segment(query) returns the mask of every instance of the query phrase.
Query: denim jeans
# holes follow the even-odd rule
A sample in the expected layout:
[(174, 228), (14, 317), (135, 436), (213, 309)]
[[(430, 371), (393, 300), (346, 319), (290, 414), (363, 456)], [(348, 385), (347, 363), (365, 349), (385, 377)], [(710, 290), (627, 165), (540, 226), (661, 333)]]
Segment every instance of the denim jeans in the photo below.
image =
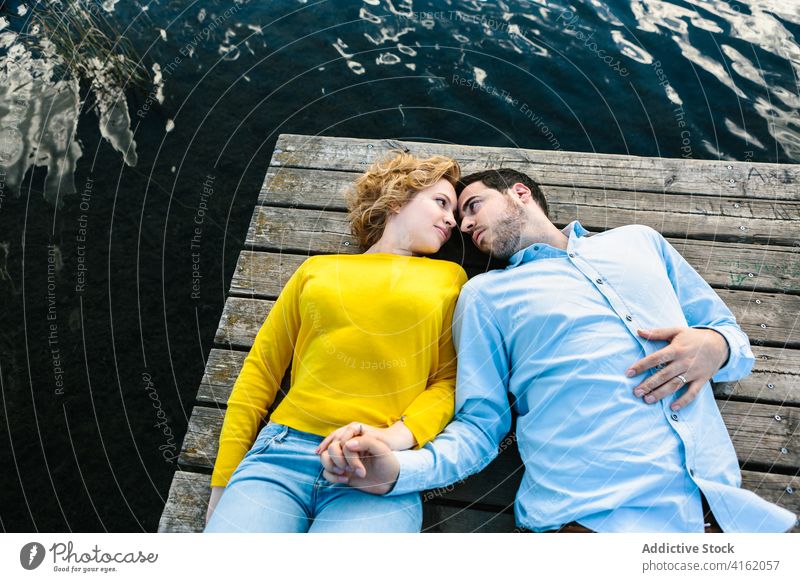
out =
[(422, 524), (422, 508), (420, 495), (416, 493), (389, 497), (378, 496), (362, 492), (342, 484), (333, 484), (323, 478), (319, 457), (314, 451), (323, 438), (271, 422), (259, 434), (253, 445), (233, 474), (204, 532), (419, 532)]

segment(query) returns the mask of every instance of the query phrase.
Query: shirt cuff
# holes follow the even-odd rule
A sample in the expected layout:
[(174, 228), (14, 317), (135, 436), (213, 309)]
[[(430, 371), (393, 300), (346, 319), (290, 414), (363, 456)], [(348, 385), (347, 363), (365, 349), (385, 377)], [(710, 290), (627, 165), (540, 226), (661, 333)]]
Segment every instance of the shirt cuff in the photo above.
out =
[(754, 359), (747, 336), (737, 327), (734, 329), (724, 326), (694, 326), (698, 329), (709, 329), (721, 334), (727, 343), (728, 347), (728, 358), (723, 365), (711, 379), (715, 382), (729, 382), (736, 381), (748, 375), (751, 371)]
[(400, 465), (400, 472), (393, 488), (385, 495), (389, 496), (402, 495), (409, 493), (422, 491), (421, 478), (425, 471), (420, 471), (420, 457), (423, 453), (413, 450), (395, 451), (394, 453)]

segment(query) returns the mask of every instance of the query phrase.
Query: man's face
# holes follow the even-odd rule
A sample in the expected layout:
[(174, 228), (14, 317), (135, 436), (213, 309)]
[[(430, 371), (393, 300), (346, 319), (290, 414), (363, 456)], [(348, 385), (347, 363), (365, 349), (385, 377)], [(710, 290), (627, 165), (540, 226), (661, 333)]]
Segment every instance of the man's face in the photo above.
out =
[(511, 195), (489, 188), (480, 181), (471, 184), (464, 189), (458, 198), (459, 213), (461, 217), (461, 230), (471, 235), (473, 243), (483, 252), (502, 259), (507, 259), (520, 249), (521, 232), (528, 220), (521, 204), (515, 202)]

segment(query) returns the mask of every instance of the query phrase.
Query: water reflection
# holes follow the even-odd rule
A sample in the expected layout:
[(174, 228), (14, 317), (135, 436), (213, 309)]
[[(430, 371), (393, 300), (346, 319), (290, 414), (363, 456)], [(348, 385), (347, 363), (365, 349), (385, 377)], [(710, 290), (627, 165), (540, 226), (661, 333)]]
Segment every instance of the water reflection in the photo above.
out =
[[(654, 63), (651, 47), (660, 45), (649, 35), (657, 35), (671, 41), (687, 64), (705, 72), (742, 102), (743, 111), (756, 113), (764, 119), (766, 129), (792, 161), (800, 161), (800, 127), (797, 122), (797, 88), (794, 81), (800, 74), (800, 44), (784, 23), (800, 24), (800, 3), (796, 0), (744, 0), (738, 3), (719, 0), (688, 0), (684, 1), (636, 0), (621, 2), (582, 0), (577, 2), (527, 1), (490, 3), (478, 2), (399, 2), (373, 0), (360, 8), (359, 16), (367, 30), (363, 34), (372, 44), (390, 49), (397, 48), (398, 38), (411, 32), (430, 31), (441, 39), (442, 46), (467, 48), (489, 54), (497, 54), (532, 71), (547, 66), (540, 59), (562, 60), (571, 47), (585, 48), (596, 42), (598, 55), (605, 55), (609, 36), (622, 58), (627, 68)], [(334, 46), (346, 60), (352, 72), (359, 75), (370, 72), (371, 63), (361, 63), (358, 56), (358, 38), (338, 38)], [(756, 148), (767, 149), (762, 141), (729, 119), (723, 124), (731, 135)], [(375, 66), (395, 65), (401, 62), (414, 69), (414, 56), (387, 51), (374, 61)], [(790, 66), (792, 75), (776, 74), (774, 59), (764, 71), (760, 51)], [(664, 85), (665, 98), (679, 106), (684, 104), (675, 83)], [(468, 74), (475, 68), (473, 54), (458, 59), (457, 74)], [(706, 150), (713, 155), (731, 156), (720, 151), (706, 139)], [(709, 87), (702, 90), (713, 95), (719, 89)], [(592, 79), (598, 71), (583, 71)], [(681, 69), (680, 63), (670, 62), (671, 66)], [(548, 65), (567, 66), (562, 61)]]
[[(100, 10), (112, 12), (118, 2), (110, 0), (99, 5), (74, 1), (66, 2), (38, 3), (31, 12), (23, 2), (3, 7), (8, 13), (0, 21), (0, 47), (5, 53), (0, 62), (0, 161), (10, 191), (18, 195), (26, 172), (33, 167), (46, 167), (43, 195), (52, 205), (61, 206), (64, 195), (75, 193), (74, 174), (83, 150), (75, 139), (79, 115), (84, 105), (80, 93), (80, 80), (89, 82), (99, 120), (100, 135), (120, 153), (126, 165), (135, 166), (138, 160), (125, 93), (126, 86), (137, 81), (141, 64), (130, 60), (121, 44), (125, 37), (111, 38), (101, 27), (108, 24)], [(8, 18), (15, 18), (13, 28)]]
[(0, 80), (0, 165), (5, 169), (7, 185), (10, 191), (18, 194), (25, 171), (34, 166), (47, 168), (44, 189), (45, 199), (54, 204), (59, 204), (62, 195), (75, 193), (74, 174), (77, 162), (83, 153), (75, 139), (80, 105), (78, 80), (56, 80), (54, 72), (59, 61), (52, 52), (43, 54), (40, 58), (34, 58), (29, 50), (17, 41), (17, 34), (3, 31), (0, 35), (0, 48), (8, 49)]
[[(629, 80), (638, 90), (649, 88), (664, 95), (661, 106), (686, 108), (696, 133), (710, 154), (736, 158), (719, 142), (741, 141), (768, 154), (768, 134), (792, 161), (800, 161), (800, 126), (797, 121), (798, 95), (795, 80), (800, 74), (800, 47), (793, 31), (800, 22), (800, 0), (673, 0), (578, 1), (522, 0), (490, 3), (479, 1), (366, 0), (337, 3), (330, 1), (309, 12), (308, 21), (317, 28), (307, 33), (323, 38), (330, 54), (320, 55), (320, 62), (339, 56), (343, 62), (330, 65), (355, 77), (377, 79), (387, 70), (428, 77), (427, 96), (452, 88), (451, 75), (473, 78), (478, 86), (508, 86), (493, 64), (504, 62), (537, 76), (520, 93), (559, 91), (581, 84), (599, 92), (613, 114), (623, 114), (628, 105), (610, 93), (613, 86), (625, 88)], [(75, 190), (73, 174), (82, 152), (74, 137), (81, 106), (77, 82), (53, 73), (58, 59), (55, 54), (31, 56), (4, 16), (0, 20), (0, 51), (5, 52), (0, 70), (0, 161), (6, 170), (9, 189), (18, 192), (25, 172), (35, 165), (48, 168), (44, 194), (52, 203)], [(231, 62), (266, 56), (268, 36), (285, 34), (280, 25), (265, 26), (271, 16), (268, 6), (236, 1), (231, 5), (216, 1), (199, 2), (171, 25), (164, 17), (168, 9), (151, 18), (149, 34), (195, 62), (197, 72), (209, 67), (213, 60), (194, 51), (200, 41), (212, 43), (215, 59)], [(101, 134), (129, 166), (137, 165), (137, 151), (125, 94), (106, 74), (107, 61), (89, 62), (85, 73), (91, 78)], [(124, 20), (141, 16), (148, 5), (99, 0), (93, 5)], [(711, 101), (725, 103), (729, 109), (717, 114), (691, 104), (695, 78)], [(336, 15), (341, 6), (349, 9), (359, 26), (339, 26), (324, 14)], [(653, 82), (652, 70), (663, 68), (687, 73), (688, 80), (675, 73), (669, 83)], [(164, 102), (164, 79), (156, 63), (151, 72), (157, 102)], [(553, 124), (584, 123), (588, 110), (577, 109), (574, 119), (551, 120)], [(145, 33), (137, 42), (152, 42)], [(734, 108), (740, 109), (741, 118), (734, 119)], [(286, 0), (300, 8), (304, 2)], [(313, 92), (325, 94), (325, 85)], [(175, 126), (169, 119), (165, 132)], [(754, 124), (755, 115), (765, 123)], [(458, 105), (461, 97), (450, 95)]]

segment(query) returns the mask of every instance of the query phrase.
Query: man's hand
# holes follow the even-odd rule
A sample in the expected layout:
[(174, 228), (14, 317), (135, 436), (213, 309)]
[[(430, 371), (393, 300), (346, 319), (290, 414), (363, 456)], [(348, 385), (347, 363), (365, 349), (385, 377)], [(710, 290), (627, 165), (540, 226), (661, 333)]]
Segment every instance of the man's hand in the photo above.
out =
[(344, 483), (363, 491), (374, 494), (384, 494), (392, 490), (399, 474), (400, 469), (399, 462), (392, 451), (385, 443), (371, 435), (363, 436), (347, 441), (343, 447), (345, 455), (358, 455), (363, 463), (365, 471), (363, 475), (348, 472), (344, 469), (338, 467), (331, 459), (326, 450), (320, 456), (324, 468), (323, 475), (327, 480), (333, 483)]
[(729, 350), (727, 342), (721, 334), (710, 329), (680, 328), (676, 327), (637, 331), (640, 336), (652, 341), (670, 341), (669, 345), (635, 363), (625, 374), (630, 378), (655, 367), (659, 370), (633, 389), (635, 396), (644, 398), (645, 402), (652, 404), (686, 386), (686, 392), (670, 406), (675, 412), (694, 400), (703, 386), (721, 367), (727, 359)]

